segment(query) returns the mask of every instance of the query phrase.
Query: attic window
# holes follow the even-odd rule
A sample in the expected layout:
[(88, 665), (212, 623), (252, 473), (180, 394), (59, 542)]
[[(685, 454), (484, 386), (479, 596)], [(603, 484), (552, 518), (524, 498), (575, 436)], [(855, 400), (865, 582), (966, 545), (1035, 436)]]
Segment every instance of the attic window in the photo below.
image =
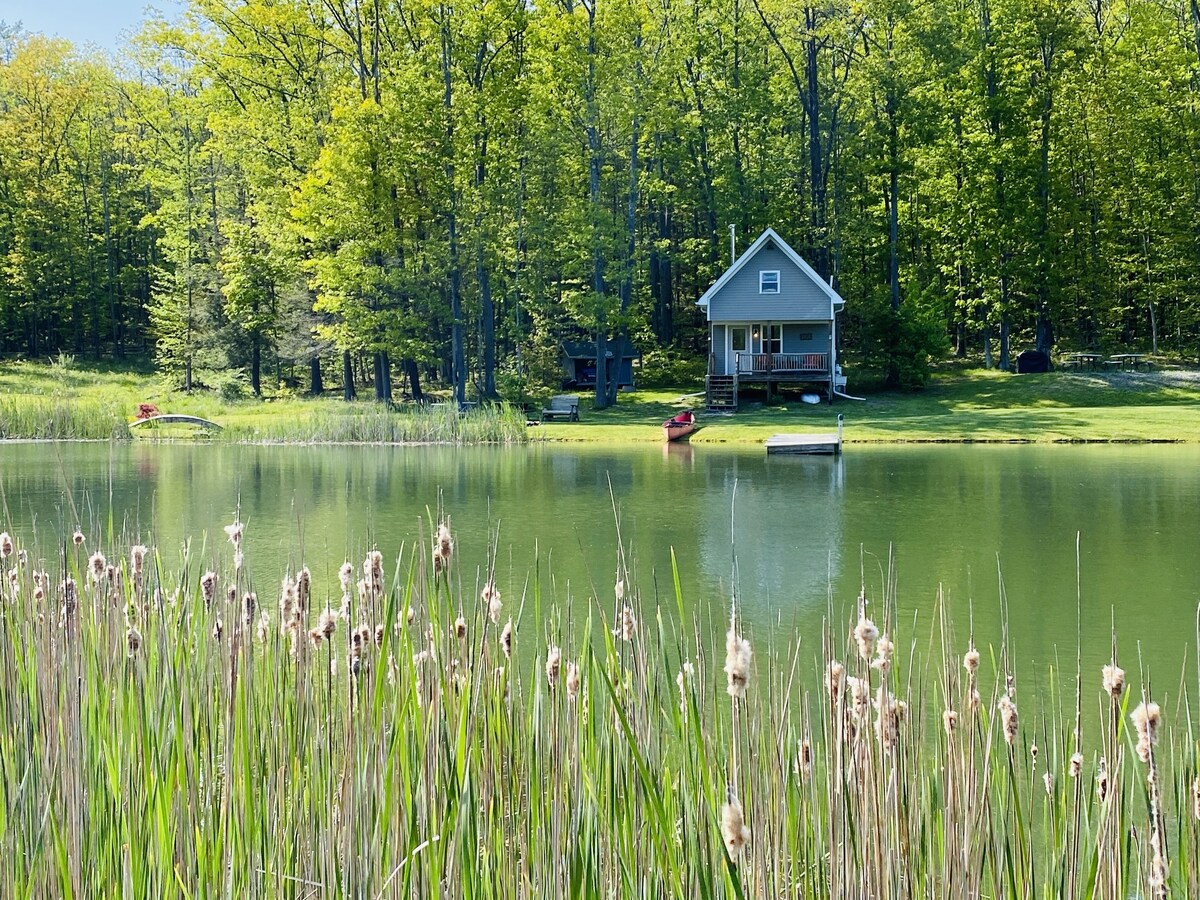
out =
[(776, 294), (780, 293), (780, 274), (778, 270), (764, 270), (760, 272), (760, 294)]

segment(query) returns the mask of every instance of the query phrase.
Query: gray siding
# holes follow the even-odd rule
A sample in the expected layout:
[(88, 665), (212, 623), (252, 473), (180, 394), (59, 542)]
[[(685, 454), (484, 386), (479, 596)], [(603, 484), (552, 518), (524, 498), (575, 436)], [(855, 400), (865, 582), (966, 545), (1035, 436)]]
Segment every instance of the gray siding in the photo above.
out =
[[(830, 352), (830, 326), (826, 323), (816, 323), (814, 324), (783, 324), (783, 353)], [(800, 335), (811, 335), (810, 340), (802, 340)]]
[[(768, 243), (710, 300), (708, 316), (711, 322), (748, 321), (818, 321), (832, 319), (832, 303), (828, 294), (772, 243)], [(780, 294), (759, 294), (759, 274), (761, 270), (778, 270), (780, 274)]]
[(727, 338), (724, 325), (715, 323), (711, 326), (712, 332), (712, 353), (716, 360), (712, 371), (716, 374), (723, 374), (727, 372), (726, 361)]

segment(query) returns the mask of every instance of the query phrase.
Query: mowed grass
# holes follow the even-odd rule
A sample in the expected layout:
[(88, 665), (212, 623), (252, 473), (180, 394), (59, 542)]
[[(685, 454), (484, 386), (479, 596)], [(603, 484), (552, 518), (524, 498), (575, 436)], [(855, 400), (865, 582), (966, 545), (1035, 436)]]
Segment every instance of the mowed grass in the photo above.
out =
[(1018, 376), (993, 370), (971, 369), (937, 374), (929, 386), (920, 392), (865, 391), (863, 401), (846, 400), (809, 406), (795, 393), (787, 393), (767, 404), (762, 394), (745, 396), (737, 414), (704, 413), (701, 387), (624, 393), (615, 409), (592, 411), (585, 397), (579, 423), (556, 422), (539, 425), (544, 440), (619, 442), (662, 441), (661, 422), (683, 408), (696, 407), (701, 427), (689, 438), (694, 443), (758, 444), (777, 432), (835, 432), (838, 414), (844, 415), (845, 442), (1102, 441), (1200, 441), (1200, 380), (1192, 382), (1190, 373), (1052, 373)]
[(432, 518), (392, 559), (370, 550), (324, 580), (306, 570), (262, 571), (255, 560), (255, 529), (231, 522), (229, 542), (194, 539), (167, 557), (148, 535), (120, 535), (81, 523), (90, 534), (0, 534), (4, 599), (0, 628), (0, 759), (5, 795), (0, 827), (0, 897), (332, 897), (926, 898), (930, 897), (1194, 898), (1200, 888), (1200, 801), (1190, 689), (1167, 673), (1120, 672), (1113, 666), (1061, 677), (1015, 672), (1020, 647), (978, 647), (942, 624), (930, 634), (907, 634), (896, 620), (895, 572), (858, 598), (848, 622), (829, 613), (823, 635), (798, 635), (782, 620), (768, 636), (748, 630), (737, 614), (689, 617), (678, 570), (663, 582), (638, 584), (633, 548), (615, 548), (616, 574), (582, 619), (565, 618), (546, 561), (529, 559), (527, 574), (493, 577), (502, 546), (459, 547), (448, 527)]
[[(319, 399), (289, 393), (229, 401), (210, 391), (182, 392), (174, 389), (148, 367), (93, 366), (8, 362), (0, 364), (0, 438), (108, 439), (126, 437), (139, 403), (153, 403), (163, 412), (194, 415), (220, 423), (224, 431), (204, 438), (224, 441), (510, 443), (527, 441), (558, 441), (614, 444), (662, 442), (661, 422), (684, 408), (697, 408), (701, 427), (690, 439), (693, 443), (759, 444), (772, 434), (787, 432), (832, 432), (839, 414), (844, 416), (846, 442), (983, 441), (1169, 441), (1200, 442), (1200, 372), (1174, 368), (1148, 373), (1053, 373), (1017, 376), (993, 370), (945, 367), (922, 392), (862, 391), (863, 399), (808, 405), (793, 391), (766, 403), (762, 394), (743, 393), (743, 407), (735, 414), (706, 414), (701, 384), (622, 393), (615, 408), (594, 411), (589, 394), (581, 394), (581, 422), (538, 422), (541, 403), (533, 402), (526, 413), (510, 406), (484, 407), (460, 416), (445, 404), (420, 407), (399, 402), (390, 410), (366, 398), (345, 404), (334, 390)], [(141, 436), (188, 439), (202, 437), (190, 428), (170, 428)]]

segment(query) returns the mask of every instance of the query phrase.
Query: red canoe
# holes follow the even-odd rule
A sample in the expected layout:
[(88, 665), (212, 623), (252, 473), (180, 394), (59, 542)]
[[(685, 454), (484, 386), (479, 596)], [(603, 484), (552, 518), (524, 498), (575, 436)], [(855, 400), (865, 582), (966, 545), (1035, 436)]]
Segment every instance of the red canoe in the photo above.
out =
[(696, 427), (696, 421), (694, 413), (689, 409), (662, 423), (665, 440), (669, 442), (681, 439), (692, 433)]

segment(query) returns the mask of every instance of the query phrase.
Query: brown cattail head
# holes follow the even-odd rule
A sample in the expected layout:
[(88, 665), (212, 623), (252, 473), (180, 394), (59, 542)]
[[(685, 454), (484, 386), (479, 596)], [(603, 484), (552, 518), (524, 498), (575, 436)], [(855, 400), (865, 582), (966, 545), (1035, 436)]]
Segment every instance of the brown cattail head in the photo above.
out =
[(1097, 794), (1099, 802), (1102, 803), (1106, 800), (1109, 792), (1109, 779), (1106, 760), (1103, 756), (1099, 758), (1096, 778)]
[(85, 535), (78, 529), (73, 533), (72, 540), (73, 545), (77, 548), (82, 546), (85, 541)]
[(354, 581), (354, 568), (351, 562), (347, 561), (340, 567), (339, 574), (339, 580), (344, 594), (349, 594)]
[(722, 833), (729, 858), (736, 862), (750, 839), (750, 829), (746, 826), (741, 805), (731, 787), (727, 792), (727, 800), (722, 809)]
[(105, 557), (101, 552), (98, 551), (89, 558), (88, 563), (89, 575), (92, 582), (97, 584), (105, 578), (107, 563)]
[(257, 640), (261, 643), (266, 643), (270, 634), (270, 623), (269, 614), (265, 608), (260, 613), (258, 619), (255, 632)]
[(749, 681), (752, 650), (749, 641), (739, 635), (736, 629), (736, 619), (731, 615), (730, 629), (727, 633), (727, 652), (724, 670), (727, 675), (727, 692), (735, 699), (744, 698)]
[(811, 743), (809, 738), (800, 740), (796, 762), (796, 774), (802, 778), (806, 779), (811, 775), (813, 762), (813, 756)]
[(232, 545), (236, 548), (240, 547), (244, 529), (244, 525), (236, 519), (232, 524), (225, 526), (224, 530), (228, 537)]
[(1070, 759), (1068, 767), (1068, 773), (1071, 778), (1076, 779), (1080, 777), (1082, 771), (1083, 757), (1080, 752), (1075, 752)]
[(142, 643), (142, 636), (135, 627), (129, 625), (126, 636), (129, 657), (132, 658), (136, 656)]
[(1018, 732), (1018, 721), (1016, 704), (1008, 694), (1003, 694), (998, 703), (998, 707), (1001, 717), (1004, 739), (1011, 747), (1015, 742)]
[(465, 641), (467, 634), (467, 623), (464, 617), (460, 615), (456, 619), (454, 625), (454, 636), (460, 641)]
[(1160, 720), (1160, 709), (1157, 703), (1151, 702), (1142, 702), (1131, 714), (1131, 719), (1135, 727), (1138, 737), (1136, 748), (1139, 758), (1144, 762), (1149, 762), (1153, 745), (1157, 743)]
[(851, 711), (856, 719), (865, 719), (869, 712), (871, 704), (870, 687), (868, 680), (848, 675), (846, 680), (851, 700)]
[(1046, 796), (1053, 796), (1053, 787), (1054, 781), (1052, 773), (1048, 770), (1043, 773), (1043, 779)]
[(826, 683), (833, 705), (837, 705), (841, 698), (845, 684), (845, 666), (837, 660), (833, 660), (828, 664), (826, 676)]
[(570, 700), (574, 700), (578, 695), (581, 685), (581, 673), (577, 664), (573, 662), (567, 663), (565, 684), (567, 695)]
[(1110, 695), (1113, 699), (1118, 699), (1123, 690), (1125, 679), (1125, 672), (1114, 663), (1102, 666), (1103, 687), (1104, 691)]
[(494, 624), (498, 624), (500, 614), (502, 609), (501, 596), (499, 591), (492, 580), (488, 580), (480, 594), (481, 602), (485, 609), (489, 619)]
[(327, 607), (321, 614), (318, 621), (317, 628), (326, 639), (331, 639), (334, 634), (336, 629), (337, 615), (335, 611)]
[(0, 532), (0, 559), (6, 559), (14, 552), (14, 546), (12, 538), (10, 534), (6, 532)]
[(217, 577), (216, 572), (208, 571), (200, 578), (200, 584), (202, 591), (202, 596), (206, 607), (210, 607), (214, 601), (216, 593)]
[(218, 618), (215, 622), (212, 631), (212, 636), (215, 642), (221, 642), (223, 634), (223, 624), (222, 620)]
[(148, 552), (148, 547), (138, 544), (130, 548), (130, 568), (136, 578), (140, 578), (143, 573), (145, 558)]
[(860, 617), (853, 631), (853, 637), (858, 646), (860, 657), (865, 661), (869, 661), (873, 651), (875, 642), (879, 636), (879, 631), (875, 624), (864, 615)]
[(952, 709), (946, 708), (943, 713), (943, 723), (944, 729), (947, 735), (953, 734), (957, 728), (958, 720), (958, 713)]
[(637, 622), (631, 607), (627, 605), (622, 607), (617, 627), (614, 631), (614, 635), (627, 642), (633, 641), (637, 631)]
[(248, 626), (253, 622), (255, 612), (257, 608), (257, 597), (255, 592), (245, 592), (242, 599), (243, 619), (244, 624)]
[(981, 658), (979, 652), (972, 645), (964, 655), (963, 662), (963, 666), (970, 675), (974, 676), (980, 665)]
[(433, 555), (435, 574), (448, 571), (452, 556), (454, 544), (450, 531), (446, 523), (441, 523), (438, 527), (433, 549)]
[(677, 676), (676, 680), (680, 696), (680, 707), (682, 712), (686, 714), (688, 709), (688, 689), (694, 676), (694, 665), (689, 661), (685, 661), (682, 666)]
[(545, 668), (547, 679), (551, 687), (555, 686), (559, 677), (561, 662), (561, 650), (557, 647), (552, 647), (548, 650)]
[(502, 650), (506, 658), (511, 659), (514, 633), (513, 623), (510, 618), (502, 631), (500, 639)]
[(894, 651), (894, 644), (885, 633), (879, 640), (876, 646), (877, 656), (871, 663), (872, 668), (879, 670), (882, 674), (887, 674), (891, 667), (892, 658)]

